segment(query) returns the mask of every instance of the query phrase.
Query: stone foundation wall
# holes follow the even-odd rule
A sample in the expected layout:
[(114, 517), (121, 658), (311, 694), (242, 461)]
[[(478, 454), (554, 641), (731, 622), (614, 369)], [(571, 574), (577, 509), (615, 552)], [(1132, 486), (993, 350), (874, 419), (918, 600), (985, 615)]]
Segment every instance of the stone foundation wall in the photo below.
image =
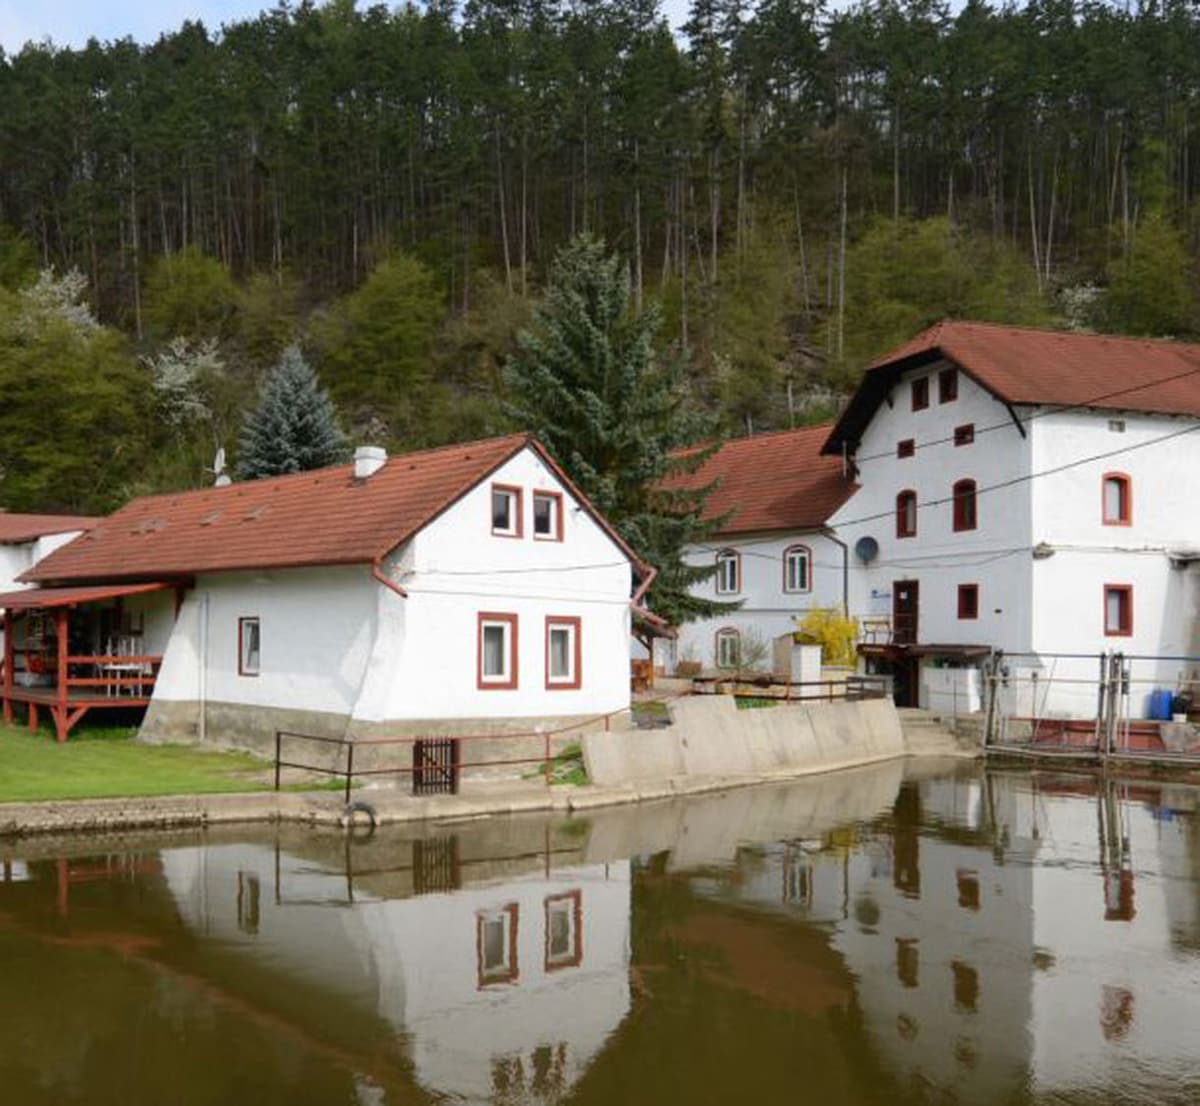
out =
[[(210, 702), (205, 707), (204, 743), (215, 747), (245, 750), (274, 761), (276, 731), (334, 739), (347, 738), (356, 742), (354, 760), (356, 770), (408, 769), (412, 767), (412, 744), (374, 745), (371, 740), (398, 737), (452, 737), (462, 735), (486, 735), (484, 740), (461, 742), (460, 756), (462, 763), (489, 762), (495, 765), (463, 768), (465, 778), (518, 778), (537, 772), (538, 763), (506, 764), (496, 762), (542, 758), (547, 744), (543, 734), (549, 732), (552, 756), (580, 741), (586, 733), (605, 730), (605, 720), (570, 716), (503, 719), (439, 719), (362, 723), (341, 714)], [(145, 741), (166, 743), (199, 743), (200, 737), (198, 702), (153, 702), (147, 711), (140, 735)], [(298, 738), (283, 738), (282, 760), (340, 770), (345, 765), (346, 747)], [(628, 725), (628, 716), (617, 716), (611, 723), (614, 728)]]

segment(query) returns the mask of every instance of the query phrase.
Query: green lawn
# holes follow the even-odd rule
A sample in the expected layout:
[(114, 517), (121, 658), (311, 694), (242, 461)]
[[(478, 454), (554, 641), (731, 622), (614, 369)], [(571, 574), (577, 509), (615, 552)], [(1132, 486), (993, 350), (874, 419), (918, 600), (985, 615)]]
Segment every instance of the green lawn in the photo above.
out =
[(130, 729), (78, 728), (65, 745), (59, 745), (47, 731), (31, 735), (26, 729), (0, 726), (0, 802), (252, 791), (267, 790), (271, 785), (272, 766), (249, 755), (203, 750), (193, 746), (162, 746), (137, 744)]

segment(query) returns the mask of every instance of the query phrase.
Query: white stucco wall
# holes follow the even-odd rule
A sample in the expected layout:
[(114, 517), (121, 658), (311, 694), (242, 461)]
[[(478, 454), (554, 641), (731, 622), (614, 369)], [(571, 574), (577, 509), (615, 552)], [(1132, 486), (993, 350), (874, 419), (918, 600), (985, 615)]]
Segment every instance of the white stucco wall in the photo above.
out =
[[(893, 405), (883, 404), (865, 431), (857, 454), (859, 490), (829, 521), (850, 548), (851, 612), (860, 617), (891, 617), (894, 582), (901, 580), (919, 581), (918, 641), (941, 644), (987, 644), (1010, 651), (1027, 649), (1031, 633), (1030, 588), (1030, 487), (1028, 482), (977, 495), (977, 529), (964, 532), (953, 531), (951, 497), (955, 481), (971, 478), (980, 489), (1028, 475), (1031, 464), (1029, 441), (1016, 428), (1006, 407), (962, 372), (958, 376), (958, 398), (942, 405), (938, 400), (937, 376), (943, 363), (906, 373), (892, 392)], [(918, 494), (918, 534), (909, 538), (896, 537), (896, 495), (909, 488)], [(979, 618), (972, 621), (957, 618), (958, 584), (979, 585)], [(910, 384), (918, 377), (929, 377), (930, 403), (925, 410), (911, 411)], [(876, 560), (865, 566), (854, 553), (855, 542), (866, 535), (875, 538), (880, 548)], [(958, 447), (951, 440), (955, 427), (973, 422), (975, 441)], [(916, 454), (902, 460), (895, 455), (898, 441), (914, 439)]]
[[(736, 535), (723, 540), (716, 537), (702, 547), (690, 547), (685, 556), (689, 564), (712, 566), (718, 551), (733, 550), (741, 554), (741, 591), (735, 595), (717, 594), (715, 576), (692, 589), (701, 598), (720, 601), (742, 601), (738, 610), (684, 624), (679, 630), (674, 650), (660, 648), (656, 660), (670, 671), (679, 660), (699, 661), (706, 669), (716, 667), (715, 634), (724, 627), (737, 629), (746, 637), (757, 634), (769, 648), (774, 639), (797, 628), (796, 619), (815, 607), (841, 608), (843, 600), (843, 549), (834, 541), (822, 533), (797, 531), (788, 533)], [(811, 590), (791, 593), (784, 591), (784, 552), (797, 544), (810, 549)], [(768, 651), (765, 667), (770, 667), (772, 654)]]
[[(519, 718), (545, 716), (588, 716), (623, 709), (628, 705), (631, 567), (624, 553), (581, 507), (564, 497), (563, 542), (535, 540), (532, 535), (532, 492), (539, 490), (566, 491), (534, 452), (526, 449), (423, 530), (388, 565), (389, 572), (409, 593), (404, 600), (379, 585), (380, 637), (354, 718), (363, 721), (435, 718)], [(518, 684), (512, 689), (478, 689), (478, 616), (482, 611), (518, 615)], [(545, 621), (548, 616), (579, 617), (581, 630), (581, 687), (574, 689), (546, 689)], [(491, 535), (491, 484), (520, 486), (524, 502), (524, 535), (517, 539)], [(404, 618), (404, 634), (386, 628), (398, 617)]]
[[(203, 575), (186, 599), (164, 660), (156, 692), (158, 702), (208, 702), (326, 712), (369, 723), (405, 720), (589, 716), (622, 709), (629, 703), (628, 645), (632, 570), (627, 557), (592, 518), (574, 504), (535, 452), (526, 450), (437, 518), (386, 562), (386, 570), (409, 592), (405, 599), (374, 579), (367, 565)], [(514, 613), (518, 618), (518, 683), (514, 689), (478, 688), (478, 617), (481, 612)], [(581, 677), (579, 689), (546, 689), (546, 616), (580, 618)], [(524, 535), (518, 539), (491, 535), (491, 483), (521, 486), (524, 498)], [(532, 533), (532, 491), (564, 491), (563, 542), (534, 540)], [(262, 670), (258, 676), (238, 675), (238, 618), (260, 618)]]

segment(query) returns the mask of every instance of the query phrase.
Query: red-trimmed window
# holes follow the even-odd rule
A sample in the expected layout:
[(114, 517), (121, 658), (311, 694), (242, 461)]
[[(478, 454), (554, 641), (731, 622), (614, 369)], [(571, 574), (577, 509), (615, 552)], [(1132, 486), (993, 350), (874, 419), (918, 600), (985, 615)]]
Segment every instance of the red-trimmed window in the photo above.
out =
[(896, 538), (906, 538), (916, 536), (917, 532), (917, 493), (912, 490), (903, 490), (896, 496)]
[(929, 405), (929, 377), (922, 377), (911, 382), (911, 407), (913, 411), (925, 410)]
[(915, 440), (910, 438), (898, 441), (896, 454), (898, 459), (903, 459), (911, 457), (915, 454)]
[(582, 923), (582, 891), (576, 889), (562, 894), (547, 896), (544, 901), (545, 914), (544, 969), (548, 972), (581, 965), (582, 959), (583, 928)]
[(957, 532), (975, 530), (977, 526), (976, 484), (974, 480), (964, 479), (955, 483), (952, 490), (953, 504), (953, 530)]
[(1102, 488), (1102, 520), (1104, 525), (1117, 526), (1129, 526), (1132, 522), (1132, 491), (1131, 478), (1125, 473), (1112, 472), (1104, 474)]
[(957, 595), (957, 616), (959, 620), (977, 620), (979, 611), (979, 586), (975, 584), (959, 584)]
[(582, 665), (581, 619), (577, 617), (563, 616), (547, 616), (545, 627), (545, 686), (549, 690), (581, 688)]
[(260, 618), (256, 617), (243, 617), (238, 619), (238, 675), (243, 676), (259, 676), (261, 669), (261, 639)]
[(783, 558), (783, 569), (784, 573), (783, 590), (787, 593), (805, 593), (811, 591), (812, 583), (811, 571), (812, 567), (811, 550), (805, 545), (795, 545), (785, 550)]
[(973, 422), (955, 427), (954, 431), (953, 442), (955, 447), (965, 446), (973, 443), (975, 439), (975, 431)]
[(721, 550), (716, 557), (716, 593), (723, 595), (736, 594), (741, 591), (741, 555), (735, 550)]
[(724, 628), (716, 632), (715, 639), (715, 659), (717, 668), (730, 669), (737, 668), (741, 662), (741, 634), (736, 628)]
[(535, 540), (550, 541), (563, 541), (563, 498), (561, 493), (549, 491), (535, 491), (532, 496), (533, 510), (533, 536)]
[(1133, 632), (1133, 585), (1117, 584), (1106, 584), (1104, 588), (1104, 632), (1106, 636), (1131, 636)]
[(940, 372), (938, 376), (938, 396), (940, 404), (950, 403), (958, 398), (958, 373), (956, 368), (948, 368)]
[(519, 907), (518, 903), (510, 903), (500, 909), (481, 911), (477, 915), (477, 983), (480, 988), (491, 985), (514, 983), (519, 977), (518, 943)]
[(477, 686), (481, 689), (515, 689), (518, 685), (518, 616), (513, 613), (481, 612), (478, 617), (477, 668)]
[(497, 484), (493, 484), (491, 490), (491, 531), (493, 535), (518, 538), (522, 537), (523, 525), (522, 489), (516, 486)]

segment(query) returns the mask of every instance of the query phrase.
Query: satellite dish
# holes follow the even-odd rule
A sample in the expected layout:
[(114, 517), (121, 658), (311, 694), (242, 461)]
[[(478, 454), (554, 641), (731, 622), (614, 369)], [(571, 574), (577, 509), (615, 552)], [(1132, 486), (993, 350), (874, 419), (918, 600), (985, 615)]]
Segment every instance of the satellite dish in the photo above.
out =
[(870, 563), (878, 556), (879, 550), (879, 545), (876, 539), (870, 536), (863, 536), (856, 541), (854, 548), (856, 556), (864, 563)]

